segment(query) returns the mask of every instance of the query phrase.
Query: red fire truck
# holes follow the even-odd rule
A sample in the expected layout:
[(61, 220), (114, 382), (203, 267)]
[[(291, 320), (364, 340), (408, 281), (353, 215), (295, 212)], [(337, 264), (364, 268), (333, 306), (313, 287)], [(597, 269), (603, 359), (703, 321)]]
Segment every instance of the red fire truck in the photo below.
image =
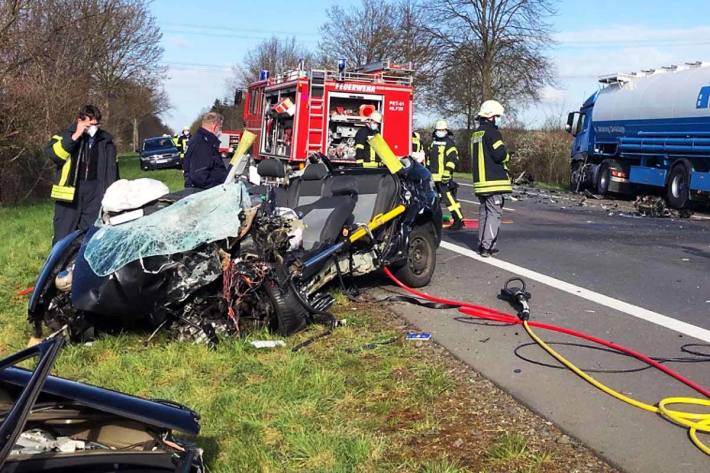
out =
[(251, 154), (258, 158), (277, 158), (298, 166), (313, 152), (324, 153), (336, 162), (355, 162), (355, 135), (372, 111), (379, 111), (383, 117), (381, 131), (384, 138), (397, 156), (407, 156), (411, 151), (412, 115), (413, 92), (411, 68), (391, 63), (387, 61), (364, 66), (353, 71), (305, 70), (292, 71), (250, 84), (244, 102), (244, 119), (246, 128), (257, 135)]
[(224, 158), (231, 157), (231, 156), (238, 145), (241, 137), (241, 132), (232, 130), (222, 130), (220, 137), (219, 136), (220, 142), (219, 151)]

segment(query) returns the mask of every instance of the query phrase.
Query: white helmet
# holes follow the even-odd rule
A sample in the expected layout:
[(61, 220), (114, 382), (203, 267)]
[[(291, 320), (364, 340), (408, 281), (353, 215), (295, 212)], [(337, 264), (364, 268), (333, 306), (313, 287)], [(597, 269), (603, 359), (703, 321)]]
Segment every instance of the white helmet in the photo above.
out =
[(182, 128), (182, 131), (185, 132), (189, 132), (190, 128), (187, 126), (186, 126)]
[(447, 120), (438, 120), (435, 125), (435, 129), (438, 130), (448, 130), (448, 124)]
[(381, 113), (377, 111), (373, 111), (368, 117), (368, 119), (373, 121), (376, 123), (381, 124), (382, 122), (382, 117)]
[(488, 100), (482, 103), (478, 116), (485, 118), (489, 118), (503, 115), (505, 111), (504, 107), (497, 101), (493, 100)]

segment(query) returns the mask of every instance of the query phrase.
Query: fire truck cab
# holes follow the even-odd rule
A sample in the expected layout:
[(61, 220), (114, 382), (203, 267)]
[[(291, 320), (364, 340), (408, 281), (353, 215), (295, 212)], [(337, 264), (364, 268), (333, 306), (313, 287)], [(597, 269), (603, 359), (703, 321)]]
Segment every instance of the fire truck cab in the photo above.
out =
[(223, 158), (227, 158), (231, 157), (238, 145), (240, 141), (241, 137), (241, 132), (234, 130), (223, 130), (219, 138), (220, 140), (219, 151)]
[(413, 88), (411, 67), (406, 67), (385, 61), (365, 66), (351, 71), (303, 70), (290, 71), (272, 78), (266, 77), (249, 85), (244, 102), (244, 119), (246, 128), (257, 135), (251, 154), (257, 158), (277, 158), (297, 166), (304, 162), (311, 153), (318, 152), (326, 154), (333, 162), (355, 163), (355, 135), (360, 128), (365, 126), (367, 117), (375, 110), (383, 115), (381, 134), (398, 157), (410, 155), (411, 148)]

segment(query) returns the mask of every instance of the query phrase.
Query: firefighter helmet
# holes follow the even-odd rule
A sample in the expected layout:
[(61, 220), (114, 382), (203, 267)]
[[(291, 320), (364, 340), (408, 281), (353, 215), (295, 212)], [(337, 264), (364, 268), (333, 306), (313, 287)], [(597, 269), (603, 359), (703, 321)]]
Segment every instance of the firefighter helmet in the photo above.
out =
[(448, 130), (448, 124), (447, 120), (438, 120), (435, 125), (435, 129), (438, 130)]
[(190, 128), (188, 126), (184, 126), (182, 129), (183, 132), (189, 132)]
[(493, 100), (486, 100), (481, 106), (478, 116), (485, 118), (489, 118), (503, 115), (505, 111), (504, 107), (497, 101)]
[(373, 111), (368, 117), (368, 119), (373, 121), (376, 123), (381, 124), (382, 122), (382, 117), (381, 113), (377, 111)]

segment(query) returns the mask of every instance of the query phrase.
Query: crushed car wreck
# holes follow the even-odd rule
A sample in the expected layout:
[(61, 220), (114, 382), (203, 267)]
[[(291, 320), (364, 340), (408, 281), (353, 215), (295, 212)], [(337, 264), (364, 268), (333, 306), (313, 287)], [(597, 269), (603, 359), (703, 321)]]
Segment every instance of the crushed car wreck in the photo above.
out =
[[(247, 329), (266, 327), (286, 337), (314, 322), (332, 325), (335, 321), (326, 311), (334, 299), (322, 290), (329, 282), (344, 275), (361, 276), (389, 265), (404, 282), (418, 288), (429, 283), (435, 267), (436, 250), (441, 238), (441, 212), (429, 171), (411, 159), (395, 159), (382, 139), (378, 147), (389, 167), (367, 169), (350, 167), (336, 168), (323, 154), (313, 154), (301, 176), (289, 178), (281, 161), (266, 159), (258, 162), (257, 171), (266, 185), (253, 206), (245, 183), (240, 178), (203, 192), (166, 194), (138, 204), (125, 205), (109, 215), (104, 207), (101, 220), (83, 235), (77, 231), (55, 245), (38, 277), (28, 310), (35, 337), (41, 336), (43, 324), (55, 331), (67, 324), (72, 340), (91, 340), (98, 332), (135, 327), (167, 330), (179, 339), (216, 344), (221, 335), (237, 335)], [(243, 172), (248, 156), (243, 156), (235, 167)], [(276, 185), (288, 181), (288, 186)]]
[[(204, 473), (201, 450), (192, 443), (173, 435), (175, 431), (194, 436), (200, 433), (199, 415), (186, 407), (167, 401), (153, 401), (48, 375), (65, 339), (60, 336), (51, 336), (43, 342), (0, 361), (0, 469), (1, 473), (40, 471), (89, 471), (93, 472), (134, 471)], [(17, 367), (18, 363), (35, 358), (34, 370)]]

